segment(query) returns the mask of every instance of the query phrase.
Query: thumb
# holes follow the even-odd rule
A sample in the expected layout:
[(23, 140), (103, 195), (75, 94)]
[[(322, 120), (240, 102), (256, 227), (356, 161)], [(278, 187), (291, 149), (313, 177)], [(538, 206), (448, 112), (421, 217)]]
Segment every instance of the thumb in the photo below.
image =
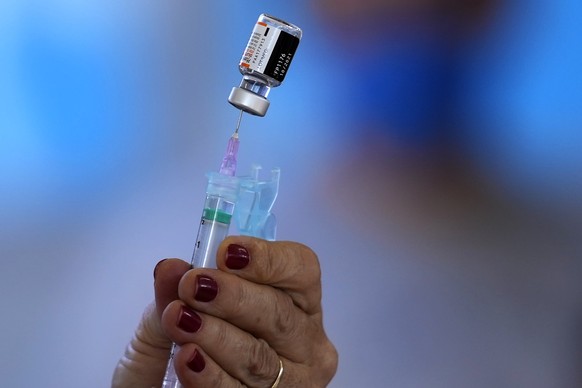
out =
[(181, 260), (175, 259), (161, 260), (154, 270), (154, 277), (155, 301), (146, 307), (135, 333), (114, 371), (112, 382), (112, 388), (131, 388), (159, 386), (164, 376), (172, 344), (163, 331), (160, 317), (167, 304), (178, 298), (178, 284), (183, 274), (191, 268), (189, 264)]
[(159, 386), (163, 378), (169, 355), (171, 346), (171, 342), (165, 335), (161, 326), (160, 318), (156, 311), (155, 303), (151, 303), (146, 309), (132, 339), (128, 345), (122, 358), (119, 360), (114, 372), (112, 382), (112, 388), (146, 387)]
[(155, 299), (158, 316), (161, 317), (164, 310), (168, 304), (175, 300), (179, 299), (178, 292), (179, 283), (183, 275), (192, 268), (190, 264), (180, 259), (164, 259), (159, 262), (154, 269), (154, 280)]

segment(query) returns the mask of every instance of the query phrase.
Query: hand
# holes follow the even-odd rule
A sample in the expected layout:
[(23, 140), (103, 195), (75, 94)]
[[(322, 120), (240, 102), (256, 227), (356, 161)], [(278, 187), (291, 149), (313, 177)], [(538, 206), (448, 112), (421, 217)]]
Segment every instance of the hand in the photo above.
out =
[[(327, 385), (335, 373), (337, 366), (337, 352), (325, 334), (322, 321), (320, 271), (317, 256), (305, 245), (289, 242), (271, 242), (249, 237), (231, 236), (222, 243), (217, 254), (217, 270), (200, 268), (190, 270), (180, 280), (178, 290), (179, 299), (169, 303), (162, 313), (162, 326), (170, 338), (181, 346), (174, 359), (177, 373), (184, 387), (271, 387), (279, 373), (279, 359), (285, 368), (278, 387), (322, 387)], [(175, 271), (175, 261), (165, 261), (159, 265), (158, 274)], [(158, 309), (163, 308), (168, 300), (157, 296)]]
[[(172, 301), (178, 298), (178, 285), (182, 276), (191, 268), (190, 264), (178, 259), (169, 259), (160, 261), (154, 270), (156, 302), (147, 306), (133, 337), (126, 349), (125, 353), (119, 361), (114, 372), (112, 382), (112, 388), (142, 388), (160, 387), (164, 376), (170, 353), (172, 342), (162, 329), (160, 318), (165, 307)], [(158, 270), (164, 262), (164, 270), (158, 274)]]
[(284, 371), (278, 387), (323, 387), (332, 379), (337, 367), (337, 352), (324, 333), (322, 322), (320, 272), (317, 257), (310, 249), (300, 244), (288, 242), (271, 242), (247, 237), (229, 237), (221, 245), (218, 252), (218, 270), (202, 268), (190, 270), (189, 264), (175, 258), (158, 263), (155, 272), (156, 306), (147, 309), (134, 339), (117, 367), (113, 387), (144, 387), (159, 386), (163, 376), (171, 343), (164, 334), (162, 327), (170, 338), (181, 346), (175, 357), (175, 367), (184, 387), (239, 387), (243, 384), (250, 387), (271, 387), (279, 372), (279, 360), (283, 362)]

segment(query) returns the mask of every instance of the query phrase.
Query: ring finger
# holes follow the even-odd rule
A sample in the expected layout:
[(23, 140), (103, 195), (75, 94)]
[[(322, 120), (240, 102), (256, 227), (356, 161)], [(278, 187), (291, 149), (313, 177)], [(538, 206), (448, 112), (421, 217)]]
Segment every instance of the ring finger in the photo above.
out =
[[(299, 363), (312, 357), (312, 342), (303, 340), (308, 336), (313, 336), (320, 328), (316, 317), (311, 317), (293, 303), (292, 298), (281, 290), (272, 287), (251, 282), (234, 275), (217, 270), (203, 269), (194, 269), (187, 272), (182, 278), (179, 285), (179, 298), (194, 309), (224, 320), (256, 337), (266, 340), (273, 349), (283, 356)], [(213, 288), (212, 295), (208, 295), (208, 288)]]
[(177, 349), (174, 360), (174, 366), (178, 377), (183, 387), (196, 387), (200, 386), (232, 388), (238, 388), (242, 387), (241, 382), (228, 374), (203, 350), (195, 344), (185, 344), (184, 346)]
[(171, 339), (178, 344), (196, 344), (218, 365), (223, 369), (226, 374), (250, 387), (261, 387), (270, 386), (276, 378), (279, 372), (279, 357), (266, 341), (259, 339), (231, 324), (221, 319), (195, 311), (180, 301), (173, 301), (165, 310), (162, 317), (162, 325)]

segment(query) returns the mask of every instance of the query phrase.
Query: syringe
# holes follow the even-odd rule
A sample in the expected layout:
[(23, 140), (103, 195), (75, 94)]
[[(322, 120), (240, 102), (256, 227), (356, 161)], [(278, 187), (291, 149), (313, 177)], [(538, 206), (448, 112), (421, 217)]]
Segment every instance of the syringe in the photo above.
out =
[[(234, 176), (236, 172), (239, 141), (238, 134), (242, 117), (241, 110), (235, 131), (228, 141), (227, 148), (219, 172), (212, 172), (207, 174), (208, 182), (205, 201), (191, 263), (194, 268), (216, 268), (216, 256), (219, 244), (227, 237), (239, 192), (240, 179)], [(174, 359), (175, 353), (178, 349), (177, 345), (173, 343), (163, 382), (162, 388), (181, 388), (174, 366)]]
[[(235, 178), (239, 141), (238, 134), (243, 112), (264, 117), (270, 104), (267, 97), (271, 88), (279, 86), (284, 80), (302, 35), (300, 28), (277, 18), (261, 13), (239, 63), (239, 69), (243, 77), (239, 86), (232, 89), (228, 99), (229, 103), (241, 110), (235, 131), (228, 141), (227, 149), (218, 173), (209, 173), (204, 206), (192, 260), (193, 267), (216, 267), (215, 259), (218, 247), (227, 235), (237, 201), (239, 230), (243, 234), (274, 240), (276, 225), (276, 220), (270, 211), (278, 192), (280, 170), (273, 169), (270, 181), (259, 181), (259, 166), (255, 166), (250, 177), (244, 178)], [(173, 344), (162, 388), (181, 388), (174, 366), (174, 355), (178, 347)]]

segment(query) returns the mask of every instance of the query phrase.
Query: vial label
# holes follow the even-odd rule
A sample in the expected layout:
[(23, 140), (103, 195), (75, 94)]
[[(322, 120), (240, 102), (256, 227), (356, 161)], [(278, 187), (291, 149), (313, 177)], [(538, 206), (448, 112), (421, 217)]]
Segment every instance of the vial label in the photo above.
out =
[(254, 28), (239, 65), (243, 68), (255, 71), (270, 77), (280, 82), (284, 79), (299, 43), (299, 38), (277, 28), (271, 27), (263, 22), (258, 22)]

